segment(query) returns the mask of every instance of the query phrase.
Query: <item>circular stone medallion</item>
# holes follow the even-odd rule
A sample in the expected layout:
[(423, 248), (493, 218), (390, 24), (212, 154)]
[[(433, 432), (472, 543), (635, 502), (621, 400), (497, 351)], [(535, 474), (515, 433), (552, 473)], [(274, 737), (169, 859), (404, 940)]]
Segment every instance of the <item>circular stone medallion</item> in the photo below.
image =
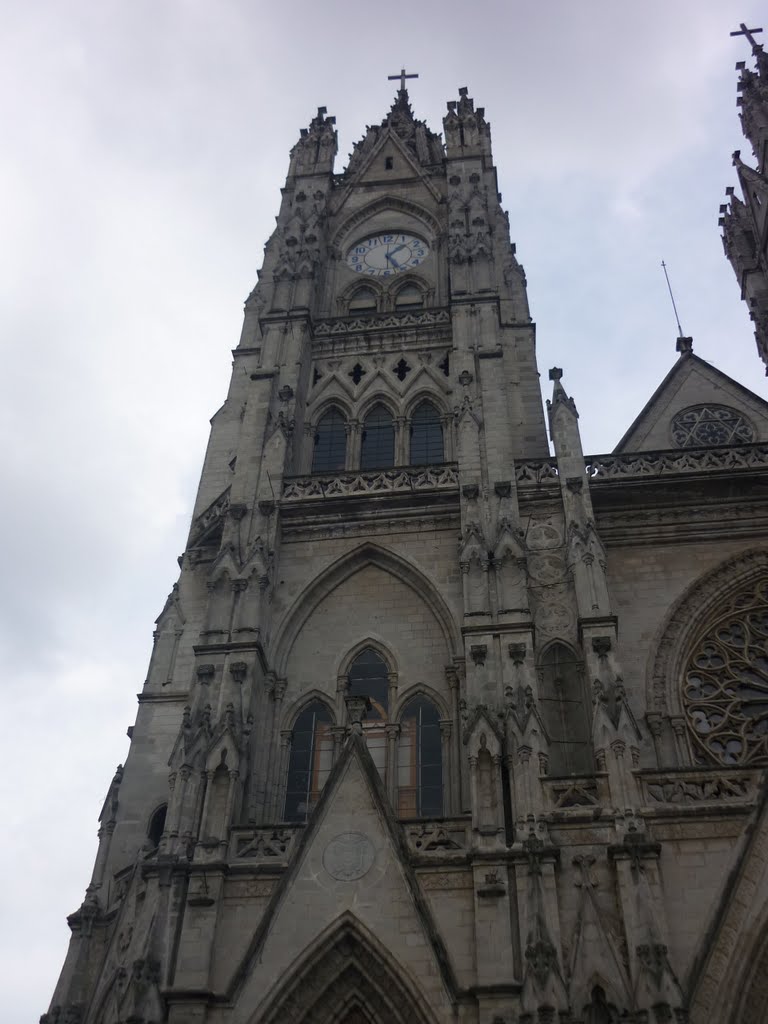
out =
[(323, 853), (323, 864), (327, 872), (334, 878), (341, 881), (352, 881), (363, 877), (371, 868), (375, 859), (375, 850), (370, 840), (365, 834), (358, 832), (346, 832), (338, 835), (329, 841)]

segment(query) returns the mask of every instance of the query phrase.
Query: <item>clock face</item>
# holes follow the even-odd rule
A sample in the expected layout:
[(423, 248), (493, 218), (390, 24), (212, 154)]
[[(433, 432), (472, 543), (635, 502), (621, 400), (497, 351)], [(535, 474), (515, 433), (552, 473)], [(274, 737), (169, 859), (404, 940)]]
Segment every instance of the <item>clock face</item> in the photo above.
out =
[(430, 251), (427, 243), (418, 237), (408, 233), (382, 233), (361, 239), (347, 253), (346, 261), (351, 270), (364, 275), (381, 277), (390, 276), (419, 266), (428, 256)]

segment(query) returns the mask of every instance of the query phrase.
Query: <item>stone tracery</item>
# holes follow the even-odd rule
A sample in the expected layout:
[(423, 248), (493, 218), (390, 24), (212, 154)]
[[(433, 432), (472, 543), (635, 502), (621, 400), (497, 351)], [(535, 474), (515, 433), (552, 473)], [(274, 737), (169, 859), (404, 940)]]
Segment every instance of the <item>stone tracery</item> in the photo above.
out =
[(768, 583), (763, 579), (756, 579), (736, 590), (727, 602), (719, 607), (715, 616), (700, 633), (686, 666), (683, 682), (683, 699), (689, 731), (697, 759), (712, 760), (725, 765), (742, 765), (764, 763), (768, 758)]
[(731, 407), (709, 403), (684, 409), (673, 418), (671, 426), (671, 435), (674, 445), (678, 447), (687, 447), (750, 443), (755, 440), (754, 430), (745, 415)]

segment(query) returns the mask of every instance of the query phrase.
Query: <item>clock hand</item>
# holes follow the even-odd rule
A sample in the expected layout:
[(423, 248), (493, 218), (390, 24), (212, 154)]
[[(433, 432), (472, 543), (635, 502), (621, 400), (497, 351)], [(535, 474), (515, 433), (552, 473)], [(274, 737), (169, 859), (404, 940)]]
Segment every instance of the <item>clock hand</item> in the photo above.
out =
[(385, 258), (392, 264), (394, 268), (399, 269), (401, 265), (394, 260), (391, 253), (386, 253)]
[(390, 255), (391, 255), (398, 252), (404, 248), (406, 248), (406, 244), (401, 244), (398, 246), (393, 250), (390, 250), (389, 256)]

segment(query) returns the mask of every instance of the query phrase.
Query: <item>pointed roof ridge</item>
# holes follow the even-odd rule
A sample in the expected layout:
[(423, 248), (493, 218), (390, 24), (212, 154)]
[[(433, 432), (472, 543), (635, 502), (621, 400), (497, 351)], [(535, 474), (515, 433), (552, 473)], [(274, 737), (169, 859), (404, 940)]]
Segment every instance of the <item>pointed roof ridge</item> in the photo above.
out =
[(690, 363), (697, 363), (723, 378), (736, 389), (744, 394), (752, 401), (756, 400), (762, 404), (768, 406), (768, 402), (761, 396), (736, 380), (724, 371), (695, 353), (691, 350), (684, 349), (645, 404), (613, 449), (614, 454), (620, 453), (625, 443), (631, 436), (643, 418), (662, 394), (667, 387), (684, 366)]
[(437, 164), (442, 161), (444, 153), (443, 139), (439, 134), (432, 131), (425, 120), (420, 119), (414, 114), (407, 89), (398, 89), (388, 112), (378, 125), (366, 125), (365, 132), (360, 140), (354, 143), (344, 174), (356, 173), (363, 159), (370, 153), (385, 131), (391, 131), (409, 151), (417, 164)]
[(446, 949), (410, 861), (410, 856), (403, 830), (396, 818), (388, 800), (383, 782), (362, 734), (352, 728), (326, 781), (318, 802), (311, 814), (286, 869), (275, 888), (254, 933), (253, 937), (229, 983), (227, 993), (230, 998), (241, 990), (249, 976), (249, 966), (266, 942), (285, 895), (294, 881), (303, 859), (323, 820), (326, 809), (330, 803), (352, 759), (356, 758), (369, 788), (374, 805), (380, 815), (385, 830), (389, 835), (400, 863), (407, 888), (413, 900), (415, 910), (428, 934), (447, 994), (455, 1003), (459, 990), (459, 985)]

